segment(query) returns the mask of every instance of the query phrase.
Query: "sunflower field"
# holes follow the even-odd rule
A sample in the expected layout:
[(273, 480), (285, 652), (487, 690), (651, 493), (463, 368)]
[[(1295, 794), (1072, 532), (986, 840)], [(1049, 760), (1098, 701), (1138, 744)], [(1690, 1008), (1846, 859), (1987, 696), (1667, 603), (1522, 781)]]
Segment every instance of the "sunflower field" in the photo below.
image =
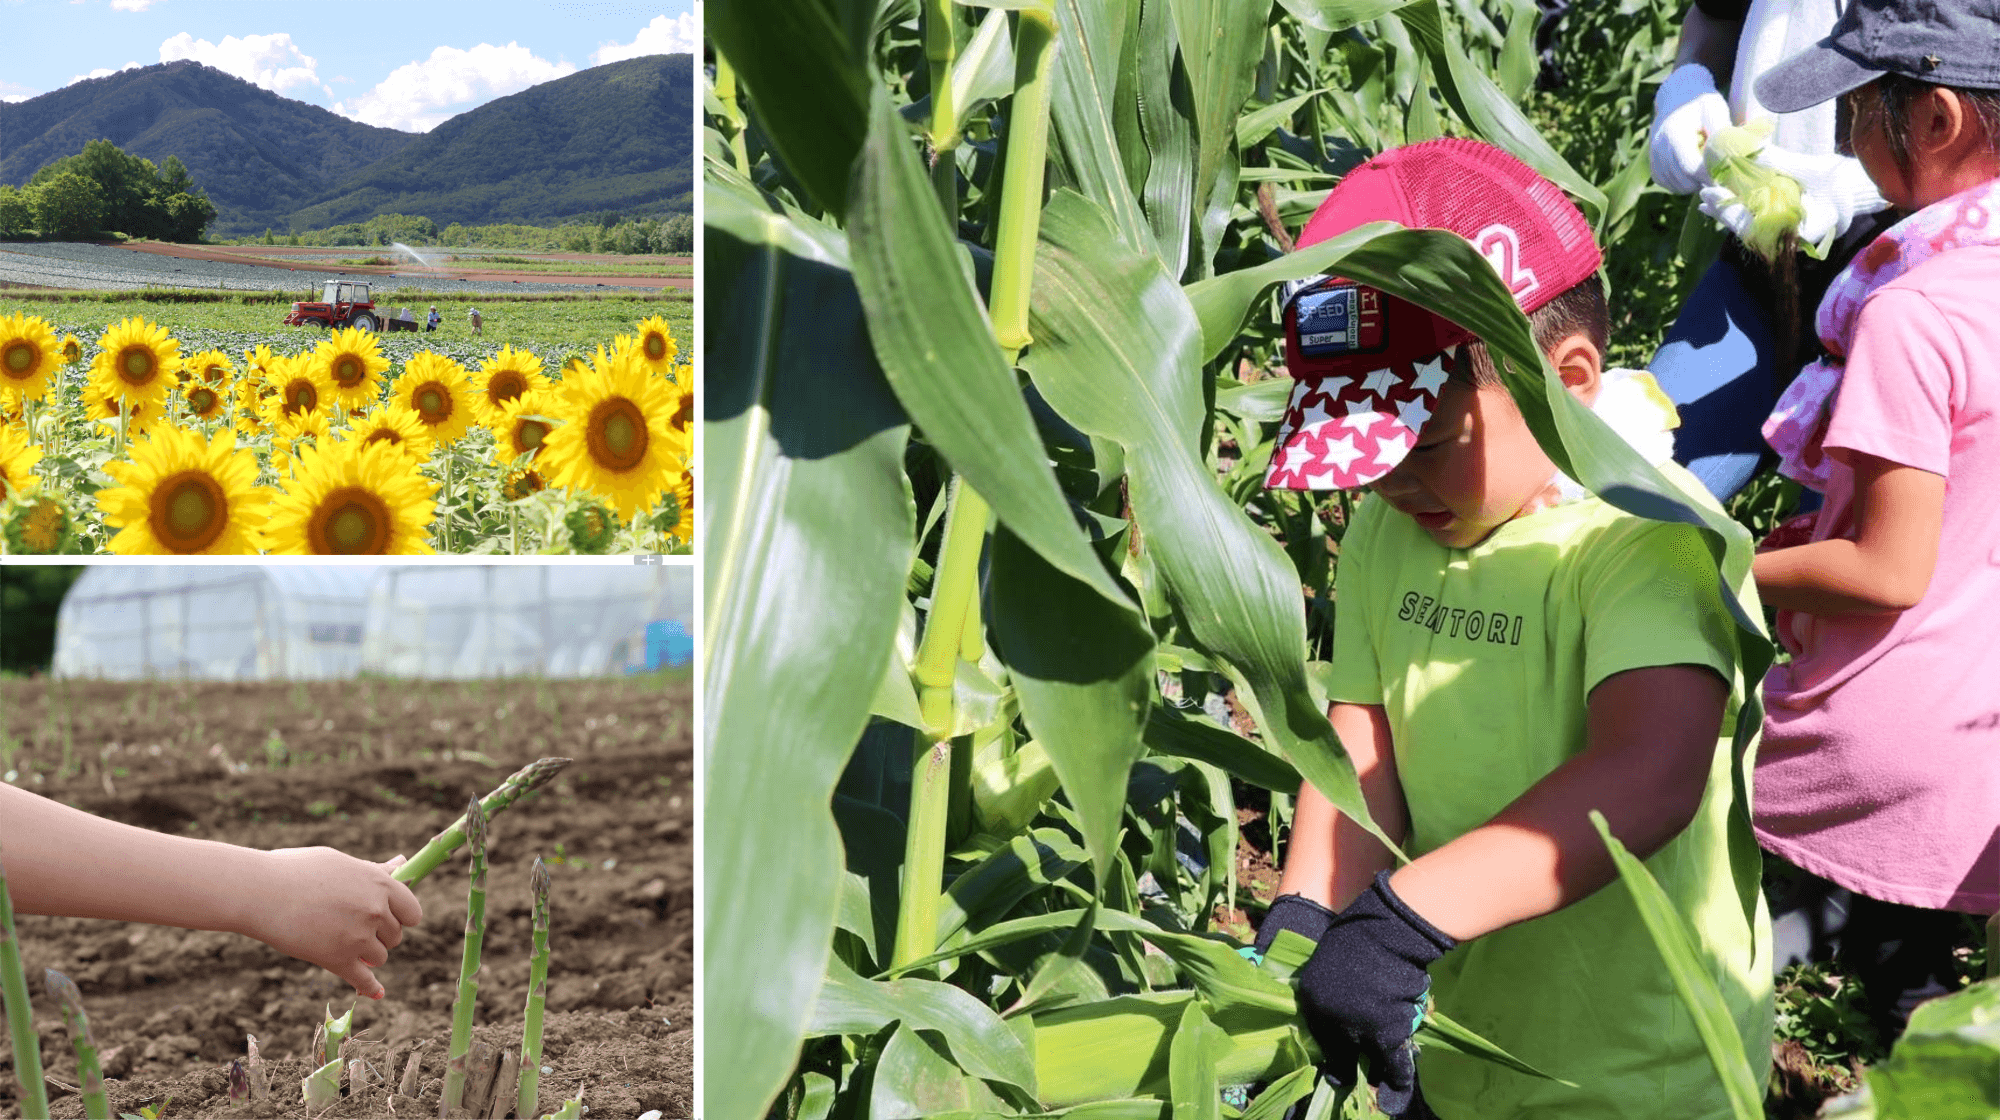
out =
[[(1484, 338), (1532, 432), (1561, 470), (1624, 509), (1695, 525), (1719, 563), (1747, 678), (1771, 664), (1771, 644), (1729, 590), (1749, 569), (1747, 525), (1694, 506), (1563, 390), (1494, 269), (1458, 236), (1375, 223), (1300, 250), (1293, 237), (1340, 177), (1379, 151), (1443, 135), (1478, 137), (1507, 150), (1572, 196), (1605, 249), (1615, 331), (1609, 364), (1643, 366), (1718, 241), (1702, 216), (1650, 183), (1644, 149), (1654, 90), (1671, 69), (1683, 1), (1574, 3), (1550, 30), (1533, 0), (710, 0), (704, 179), (704, 967), (704, 1114), (720, 1119), (1017, 1115), (1136, 1119), (1370, 1116), (1369, 1097), (1321, 1077), (1275, 947), (1260, 965), (1238, 953), (1262, 908), (1247, 855), (1279, 856), (1302, 781), (1372, 829), (1352, 766), (1324, 716), (1335, 564), (1351, 505), (1342, 495), (1268, 491), (1261, 485), (1288, 395), (1272, 295), (1284, 281), (1336, 273), (1438, 311)], [(1691, 1009), (1738, 1120), (1763, 1116), (1754, 1040), (1715, 1026), (1710, 978), (1674, 948), (1676, 916), (1634, 859), (1620, 870)], [(1527, 1077), (1561, 1077), (1457, 1026), (1432, 1007), (1418, 1040)], [(1734, 726), (1739, 766), (1762, 716), (1754, 698)], [(1989, 985), (1945, 1016), (1991, 1014), (2000, 986)], [(1813, 1085), (1810, 1106), (1857, 1083), (1845, 1070)], [(1752, 867), (1756, 841), (1739, 811), (1729, 841)], [(1949, 1047), (1942, 1021), (1909, 1056)]]
[(126, 317), (97, 332), (19, 311), (0, 317), (0, 548), (9, 553), (228, 554), (330, 554), (686, 552), (692, 539), (692, 372), (665, 317), (652, 314), (604, 342), (577, 348), (439, 343), (356, 330), (260, 336), (249, 346), (238, 333), (189, 326), (175, 334), (142, 316)]

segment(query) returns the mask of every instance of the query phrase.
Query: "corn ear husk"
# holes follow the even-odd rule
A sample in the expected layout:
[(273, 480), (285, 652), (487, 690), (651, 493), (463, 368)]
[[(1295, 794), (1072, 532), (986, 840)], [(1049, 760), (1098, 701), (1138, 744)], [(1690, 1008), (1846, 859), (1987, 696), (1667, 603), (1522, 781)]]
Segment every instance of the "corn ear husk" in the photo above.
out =
[(1711, 133), (1704, 148), (1704, 160), (1717, 184), (1731, 191), (1752, 215), (1752, 225), (1740, 236), (1746, 246), (1766, 260), (1775, 260), (1787, 233), (1795, 232), (1804, 216), (1801, 185), (1790, 176), (1757, 162), (1755, 157), (1768, 141), (1774, 124), (1769, 118)]

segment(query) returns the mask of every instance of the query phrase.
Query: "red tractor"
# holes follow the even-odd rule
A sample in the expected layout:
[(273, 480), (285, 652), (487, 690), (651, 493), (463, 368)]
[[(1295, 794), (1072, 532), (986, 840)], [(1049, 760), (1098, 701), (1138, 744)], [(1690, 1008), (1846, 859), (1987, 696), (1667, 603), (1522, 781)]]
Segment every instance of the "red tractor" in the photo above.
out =
[(365, 281), (327, 280), (319, 302), (293, 302), (290, 312), (283, 321), (285, 325), (306, 325), (324, 329), (351, 327), (373, 331), (380, 329), (381, 321), (371, 297), (369, 283)]

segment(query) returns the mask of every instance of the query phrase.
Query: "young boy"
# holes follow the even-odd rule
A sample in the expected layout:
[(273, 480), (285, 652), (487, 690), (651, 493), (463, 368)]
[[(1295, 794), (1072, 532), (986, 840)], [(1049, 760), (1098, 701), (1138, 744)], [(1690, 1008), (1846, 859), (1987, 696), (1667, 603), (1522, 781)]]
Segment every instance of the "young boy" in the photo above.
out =
[[(1593, 808), (1647, 865), (1685, 919), (1744, 1039), (1769, 1039), (1772, 1011), (1766, 914), (1745, 915), (1733, 886), (1724, 826), (1732, 800), (1730, 735), (1744, 688), (1714, 563), (1692, 527), (1640, 519), (1599, 500), (1560, 474), (1532, 436), (1480, 341), (1454, 324), (1376, 290), (1321, 276), (1286, 289), (1287, 364), (1297, 381), (1266, 485), (1297, 489), (1369, 488), (1340, 547), (1330, 719), (1357, 768), (1371, 815), (1414, 859), (1405, 866), (1309, 786), (1301, 788), (1279, 895), (1260, 930), (1259, 949), (1287, 927), (1319, 941), (1299, 980), (1301, 1013), (1338, 1074), (1365, 1055), (1385, 1113), (1457, 1120), (1726, 1117), (1729, 1113), (1717, 1076), (1625, 889), (1587, 815)], [(1305, 228), (1303, 246), (1377, 219), (1459, 232), (1487, 257), (1531, 320), (1536, 339), (1565, 384), (1694, 500), (1715, 508), (1700, 484), (1670, 460), (1672, 415), (1641, 375), (1601, 370), (1608, 320), (1589, 226), (1559, 189), (1495, 147), (1447, 138), (1387, 153), (1347, 176)], [(1428, 990), (1441, 1010), (1528, 1062), (1577, 1084), (1574, 1089), (1437, 1049), (1415, 1055), (1409, 1041)], [(1755, 617), (1754, 590), (1737, 591)]]
[(14, 907), (19, 913), (141, 922), (192, 929), (241, 933), (336, 974), (363, 996), (380, 1000), (386, 992), (371, 970), (384, 964), (406, 928), (422, 922), (422, 907), (410, 888), (390, 877), (402, 856), (377, 865), (324, 847), (263, 851), (189, 837), (173, 836), (108, 820), (0, 782), (0, 856)]

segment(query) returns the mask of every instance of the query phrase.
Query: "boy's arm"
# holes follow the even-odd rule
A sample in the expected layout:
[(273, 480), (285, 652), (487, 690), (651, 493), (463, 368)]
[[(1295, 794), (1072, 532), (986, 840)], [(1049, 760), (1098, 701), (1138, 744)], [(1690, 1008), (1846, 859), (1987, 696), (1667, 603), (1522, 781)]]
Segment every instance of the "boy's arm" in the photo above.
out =
[(1854, 474), (1854, 535), (1761, 553), (1754, 557), (1752, 571), (1762, 601), (1774, 607), (1816, 615), (1898, 612), (1916, 606), (1928, 589), (1938, 556), (1946, 482), (1942, 475), (1860, 452), (1833, 447), (1827, 454), (1849, 465)]
[[(1295, 893), (1335, 911), (1347, 906), (1372, 880), (1378, 871), (1394, 867), (1394, 857), (1385, 846), (1339, 811), (1309, 783), (1302, 783), (1296, 800), (1290, 840), (1278, 889), (1279, 896)], [(1402, 844), (1407, 832), (1407, 810), (1395, 768), (1389, 723), (1383, 706), (1335, 702), (1329, 706), (1328, 716), (1357, 773), (1368, 809), (1381, 829)]]
[(1705, 791), (1730, 689), (1715, 671), (1705, 666), (1672, 665), (1629, 670), (1608, 676), (1588, 695), (1587, 748), (1552, 771), (1489, 821), (1401, 868), (1390, 877), (1390, 887), (1410, 909), (1460, 942), (1558, 910), (1589, 896), (1615, 879), (1615, 867), (1586, 815), (1594, 808), (1604, 813), (1613, 833), (1642, 860), (1657, 851), (1693, 820)]
[(379, 999), (384, 991), (371, 972), (401, 940), (403, 927), (421, 922), (422, 908), (409, 888), (389, 877), (400, 858), (379, 865), (323, 847), (265, 851), (155, 832), (102, 818), (0, 782), (0, 855), (15, 908), (22, 913), (119, 920), (245, 934), (336, 974), (363, 995)]

